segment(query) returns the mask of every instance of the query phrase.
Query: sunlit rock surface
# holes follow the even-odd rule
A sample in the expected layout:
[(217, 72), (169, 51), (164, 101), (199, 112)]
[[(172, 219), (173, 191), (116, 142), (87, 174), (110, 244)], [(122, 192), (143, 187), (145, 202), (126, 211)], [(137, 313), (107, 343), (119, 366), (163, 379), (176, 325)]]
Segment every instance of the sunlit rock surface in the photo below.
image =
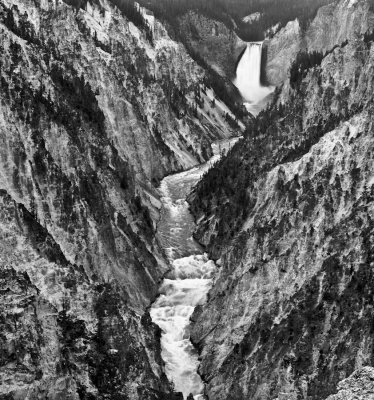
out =
[(265, 41), (266, 53), (267, 53), (265, 70), (266, 72), (266, 80), (273, 85), (277, 85), (286, 80), (289, 67), (296, 56), (300, 49), (300, 43), (301, 29), (298, 20), (291, 21), (274, 36), (271, 40)]
[(348, 39), (352, 40), (370, 30), (374, 25), (374, 14), (369, 1), (365, 0), (359, 0), (355, 1), (347, 0), (341, 0), (322, 7), (318, 10), (317, 14), (306, 29), (300, 26), (298, 19), (290, 22), (276, 34), (273, 38), (266, 42), (267, 50), (266, 79), (270, 84), (277, 85), (286, 80), (289, 68), (296, 55), (300, 51), (322, 51), (323, 53), (332, 49), (335, 45), (339, 45)]
[(369, 400), (374, 399), (374, 369), (371, 367), (365, 367), (361, 369), (356, 371), (348, 378), (339, 383), (338, 388), (338, 393), (334, 395), (329, 396), (327, 400)]

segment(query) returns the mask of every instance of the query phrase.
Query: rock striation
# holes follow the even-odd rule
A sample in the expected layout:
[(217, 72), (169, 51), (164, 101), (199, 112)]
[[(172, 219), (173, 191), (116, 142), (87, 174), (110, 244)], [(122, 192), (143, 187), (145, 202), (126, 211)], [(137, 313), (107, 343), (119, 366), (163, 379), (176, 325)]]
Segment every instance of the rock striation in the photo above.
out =
[(296, 55), (300, 51), (319, 51), (324, 53), (331, 50), (334, 46), (356, 38), (373, 28), (374, 22), (374, 14), (370, 1), (366, 0), (342, 0), (333, 2), (319, 9), (316, 16), (306, 27), (300, 26), (298, 20), (290, 21), (286, 26), (276, 33), (274, 37), (266, 42), (267, 57), (266, 70), (266, 78), (269, 83), (274, 85), (278, 85), (286, 80), (289, 68)]
[(192, 11), (190, 11), (180, 18), (180, 27), (182, 35), (195, 51), (214, 69), (223, 76), (233, 79), (236, 74), (236, 65), (235, 61), (246, 48), (246, 43), (239, 38), (234, 31), (226, 26), (223, 22), (217, 21)]

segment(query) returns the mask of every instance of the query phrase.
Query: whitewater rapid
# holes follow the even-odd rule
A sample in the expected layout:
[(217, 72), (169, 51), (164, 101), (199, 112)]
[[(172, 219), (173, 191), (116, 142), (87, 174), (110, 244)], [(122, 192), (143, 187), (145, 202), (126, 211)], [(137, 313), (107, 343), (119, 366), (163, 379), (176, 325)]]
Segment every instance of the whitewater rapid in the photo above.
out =
[(201, 247), (192, 237), (195, 226), (186, 198), (195, 184), (200, 180), (202, 176), (218, 159), (222, 150), (227, 150), (237, 139), (223, 141), (213, 144), (214, 157), (207, 163), (187, 171), (166, 177), (162, 182), (160, 188), (162, 196), (163, 209), (157, 235), (160, 242), (166, 252), (172, 267), (171, 271), (167, 274), (159, 291), (159, 297), (153, 305), (150, 312), (152, 319), (162, 330), (161, 342), (162, 356), (165, 362), (165, 372), (170, 381), (174, 383), (176, 393), (181, 391), (186, 399), (191, 392), (196, 400), (203, 399), (204, 385), (197, 372), (199, 364), (198, 355), (190, 340), (189, 325), (191, 316), (196, 306), (205, 302), (208, 291), (211, 287), (216, 269), (214, 262), (210, 260)]
[(239, 90), (243, 98), (245, 107), (253, 114), (257, 115), (264, 106), (266, 102), (265, 100), (267, 97), (274, 89), (273, 87), (263, 86), (261, 83), (261, 67), (263, 42), (249, 42), (238, 64), (236, 72), (236, 77), (233, 83)]

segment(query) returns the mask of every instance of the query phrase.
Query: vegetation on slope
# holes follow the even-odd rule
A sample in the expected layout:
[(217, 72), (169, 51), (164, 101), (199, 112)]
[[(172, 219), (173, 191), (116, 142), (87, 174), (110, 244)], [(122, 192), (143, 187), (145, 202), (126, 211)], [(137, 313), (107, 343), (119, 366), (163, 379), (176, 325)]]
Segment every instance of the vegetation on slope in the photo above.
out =
[[(141, 30), (145, 31), (147, 39), (152, 43), (153, 41), (153, 33), (151, 28), (148, 22), (139, 11), (138, 7), (135, 6), (135, 2), (132, 0), (111, 0), (113, 4), (117, 6), (126, 17), (137, 26)], [(78, 9), (81, 8), (85, 8), (89, 0), (63, 0), (68, 4)], [(100, 2), (97, 0), (90, 0), (90, 1), (100, 7)]]
[(314, 120), (305, 120), (304, 117), (309, 108), (309, 101), (306, 97), (306, 85), (301, 79), (308, 71), (312, 74), (310, 78), (320, 82), (321, 78), (321, 70), (318, 66), (322, 59), (318, 54), (301, 55), (295, 63), (297, 72), (289, 99), (285, 104), (279, 103), (279, 89), (275, 94), (275, 98), (272, 104), (258, 115), (245, 132), (244, 138), (233, 147), (226, 157), (220, 160), (214, 168), (210, 169), (196, 187), (190, 197), (191, 210), (197, 218), (205, 217), (205, 222), (201, 223), (196, 234), (198, 239), (202, 239), (205, 231), (210, 227), (214, 231), (207, 245), (213, 257), (219, 257), (222, 246), (230, 241), (237, 234), (256, 203), (256, 191), (254, 185), (260, 175), (266, 173), (279, 164), (294, 161), (306, 154), (313, 145), (326, 133), (334, 129), (343, 121), (347, 120), (363, 107), (362, 103), (348, 104), (350, 89), (346, 87), (346, 92), (340, 98), (340, 104), (335, 114), (330, 111), (331, 102), (334, 97), (334, 91), (330, 86), (321, 91), (321, 111), (312, 115)]
[[(242, 39), (247, 41), (262, 40), (264, 37), (264, 32), (271, 27), (277, 24), (283, 26), (289, 21), (298, 18), (304, 27), (314, 17), (318, 8), (333, 1), (329, 0), (316, 0), (312, 2), (308, 0), (300, 0), (298, 1), (290, 0), (207, 0), (203, 1), (199, 0), (140, 0), (140, 2), (154, 11), (160, 18), (166, 18), (176, 31), (178, 31), (178, 17), (191, 10), (195, 10), (213, 19), (219, 20), (223, 22), (228, 26), (236, 30), (239, 35)], [(243, 22), (243, 17), (258, 12), (262, 16), (257, 20), (250, 23)]]
[[(139, 1), (142, 5), (149, 6), (155, 13), (156, 17), (167, 23), (169, 28), (169, 32), (171, 36), (183, 42), (192, 58), (202, 67), (204, 68), (207, 73), (205, 81), (206, 86), (213, 88), (217, 96), (227, 105), (237, 118), (241, 119), (249, 115), (244, 106), (242, 106), (241, 97), (236, 87), (228, 80), (222, 77), (205, 61), (204, 57), (197, 52), (193, 48), (189, 43), (185, 41), (179, 30), (177, 21), (174, 17), (175, 10), (178, 9), (178, 1), (170, 9), (171, 13), (169, 14), (168, 4), (165, 3), (165, 8), (156, 6), (157, 2), (153, 5), (146, 2)], [(122, 12), (124, 16), (136, 25), (140, 29), (145, 32), (147, 40), (152, 44), (154, 40), (154, 34), (151, 27), (136, 5), (134, 0), (111, 0), (114, 5)], [(76, 8), (85, 8), (89, 0), (65, 0), (66, 3)], [(105, 51), (109, 53), (111, 52), (110, 48), (106, 45), (102, 43), (95, 37), (95, 44), (100, 47)], [(92, 2), (100, 6), (97, 0), (92, 0)], [(153, 77), (148, 77), (151, 84)], [(187, 11), (190, 7), (182, 8)], [(86, 29), (83, 25), (82, 30)], [(169, 18), (172, 14), (173, 18)], [(223, 14), (216, 14), (218, 16)]]
[[(346, 41), (339, 46), (337, 45), (330, 50), (324, 53), (322, 52), (314, 51), (310, 53), (307, 51), (300, 51), (297, 55), (290, 68), (290, 83), (293, 88), (299, 86), (302, 80), (310, 69), (317, 66), (320, 66), (322, 61), (327, 55), (332, 53), (337, 47), (343, 47), (347, 45), (349, 41)], [(370, 38), (373, 34), (368, 33), (364, 35), (364, 41), (369, 43)]]

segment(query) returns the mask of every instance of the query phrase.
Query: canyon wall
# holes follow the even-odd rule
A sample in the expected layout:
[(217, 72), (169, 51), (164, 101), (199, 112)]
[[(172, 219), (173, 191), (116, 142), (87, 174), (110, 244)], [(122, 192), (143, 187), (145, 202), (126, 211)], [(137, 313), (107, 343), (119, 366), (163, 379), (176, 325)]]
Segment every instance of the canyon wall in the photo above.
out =
[(296, 80), (286, 82), (277, 92), (271, 109), (263, 113), (227, 157), (208, 173), (189, 198), (191, 208), (198, 222), (196, 236), (217, 260), (220, 270), (206, 305), (195, 310), (193, 317), (192, 339), (200, 351), (202, 360), (200, 372), (207, 383), (207, 394), (210, 399), (324, 399), (338, 390), (338, 383), (356, 369), (374, 364), (374, 352), (372, 330), (374, 320), (372, 291), (373, 281), (373, 150), (373, 70), (374, 56), (372, 38), (360, 38), (338, 47), (313, 67), (300, 71)]
[(233, 79), (236, 74), (236, 61), (239, 57), (241, 52), (245, 50), (247, 44), (236, 35), (234, 31), (230, 29), (223, 23), (209, 18), (191, 10), (180, 18), (180, 28), (182, 34), (195, 51), (203, 57), (210, 66), (223, 76)]
[(151, 322), (147, 309), (155, 297), (162, 277), (169, 267), (154, 236), (160, 203), (155, 185), (167, 174), (193, 166), (205, 160), (212, 154), (210, 142), (234, 133), (218, 107), (211, 109), (209, 118), (195, 109), (196, 96), (202, 96), (200, 89), (205, 73), (189, 56), (182, 45), (171, 40), (163, 26), (151, 18), (151, 37), (132, 23), (116, 8), (106, 2), (81, 3), (82, 8), (77, 8), (60, 1), (28, 1), (6, 0), (0, 3), (0, 141), (0, 226), (0, 297), (0, 397), (5, 399), (102, 399), (178, 399), (164, 373), (159, 344), (160, 330)]
[(344, 1), (335, 1), (328, 5), (321, 7), (318, 11), (314, 19), (305, 27), (301, 27), (298, 20), (291, 21), (272, 38), (266, 41), (267, 53), (266, 80), (273, 85), (278, 85), (286, 80), (289, 68), (299, 51), (319, 51), (324, 53), (331, 50), (335, 45), (339, 45), (348, 40), (352, 40), (362, 35), (374, 27), (374, 13), (369, 1), (365, 0), (346, 0)]

